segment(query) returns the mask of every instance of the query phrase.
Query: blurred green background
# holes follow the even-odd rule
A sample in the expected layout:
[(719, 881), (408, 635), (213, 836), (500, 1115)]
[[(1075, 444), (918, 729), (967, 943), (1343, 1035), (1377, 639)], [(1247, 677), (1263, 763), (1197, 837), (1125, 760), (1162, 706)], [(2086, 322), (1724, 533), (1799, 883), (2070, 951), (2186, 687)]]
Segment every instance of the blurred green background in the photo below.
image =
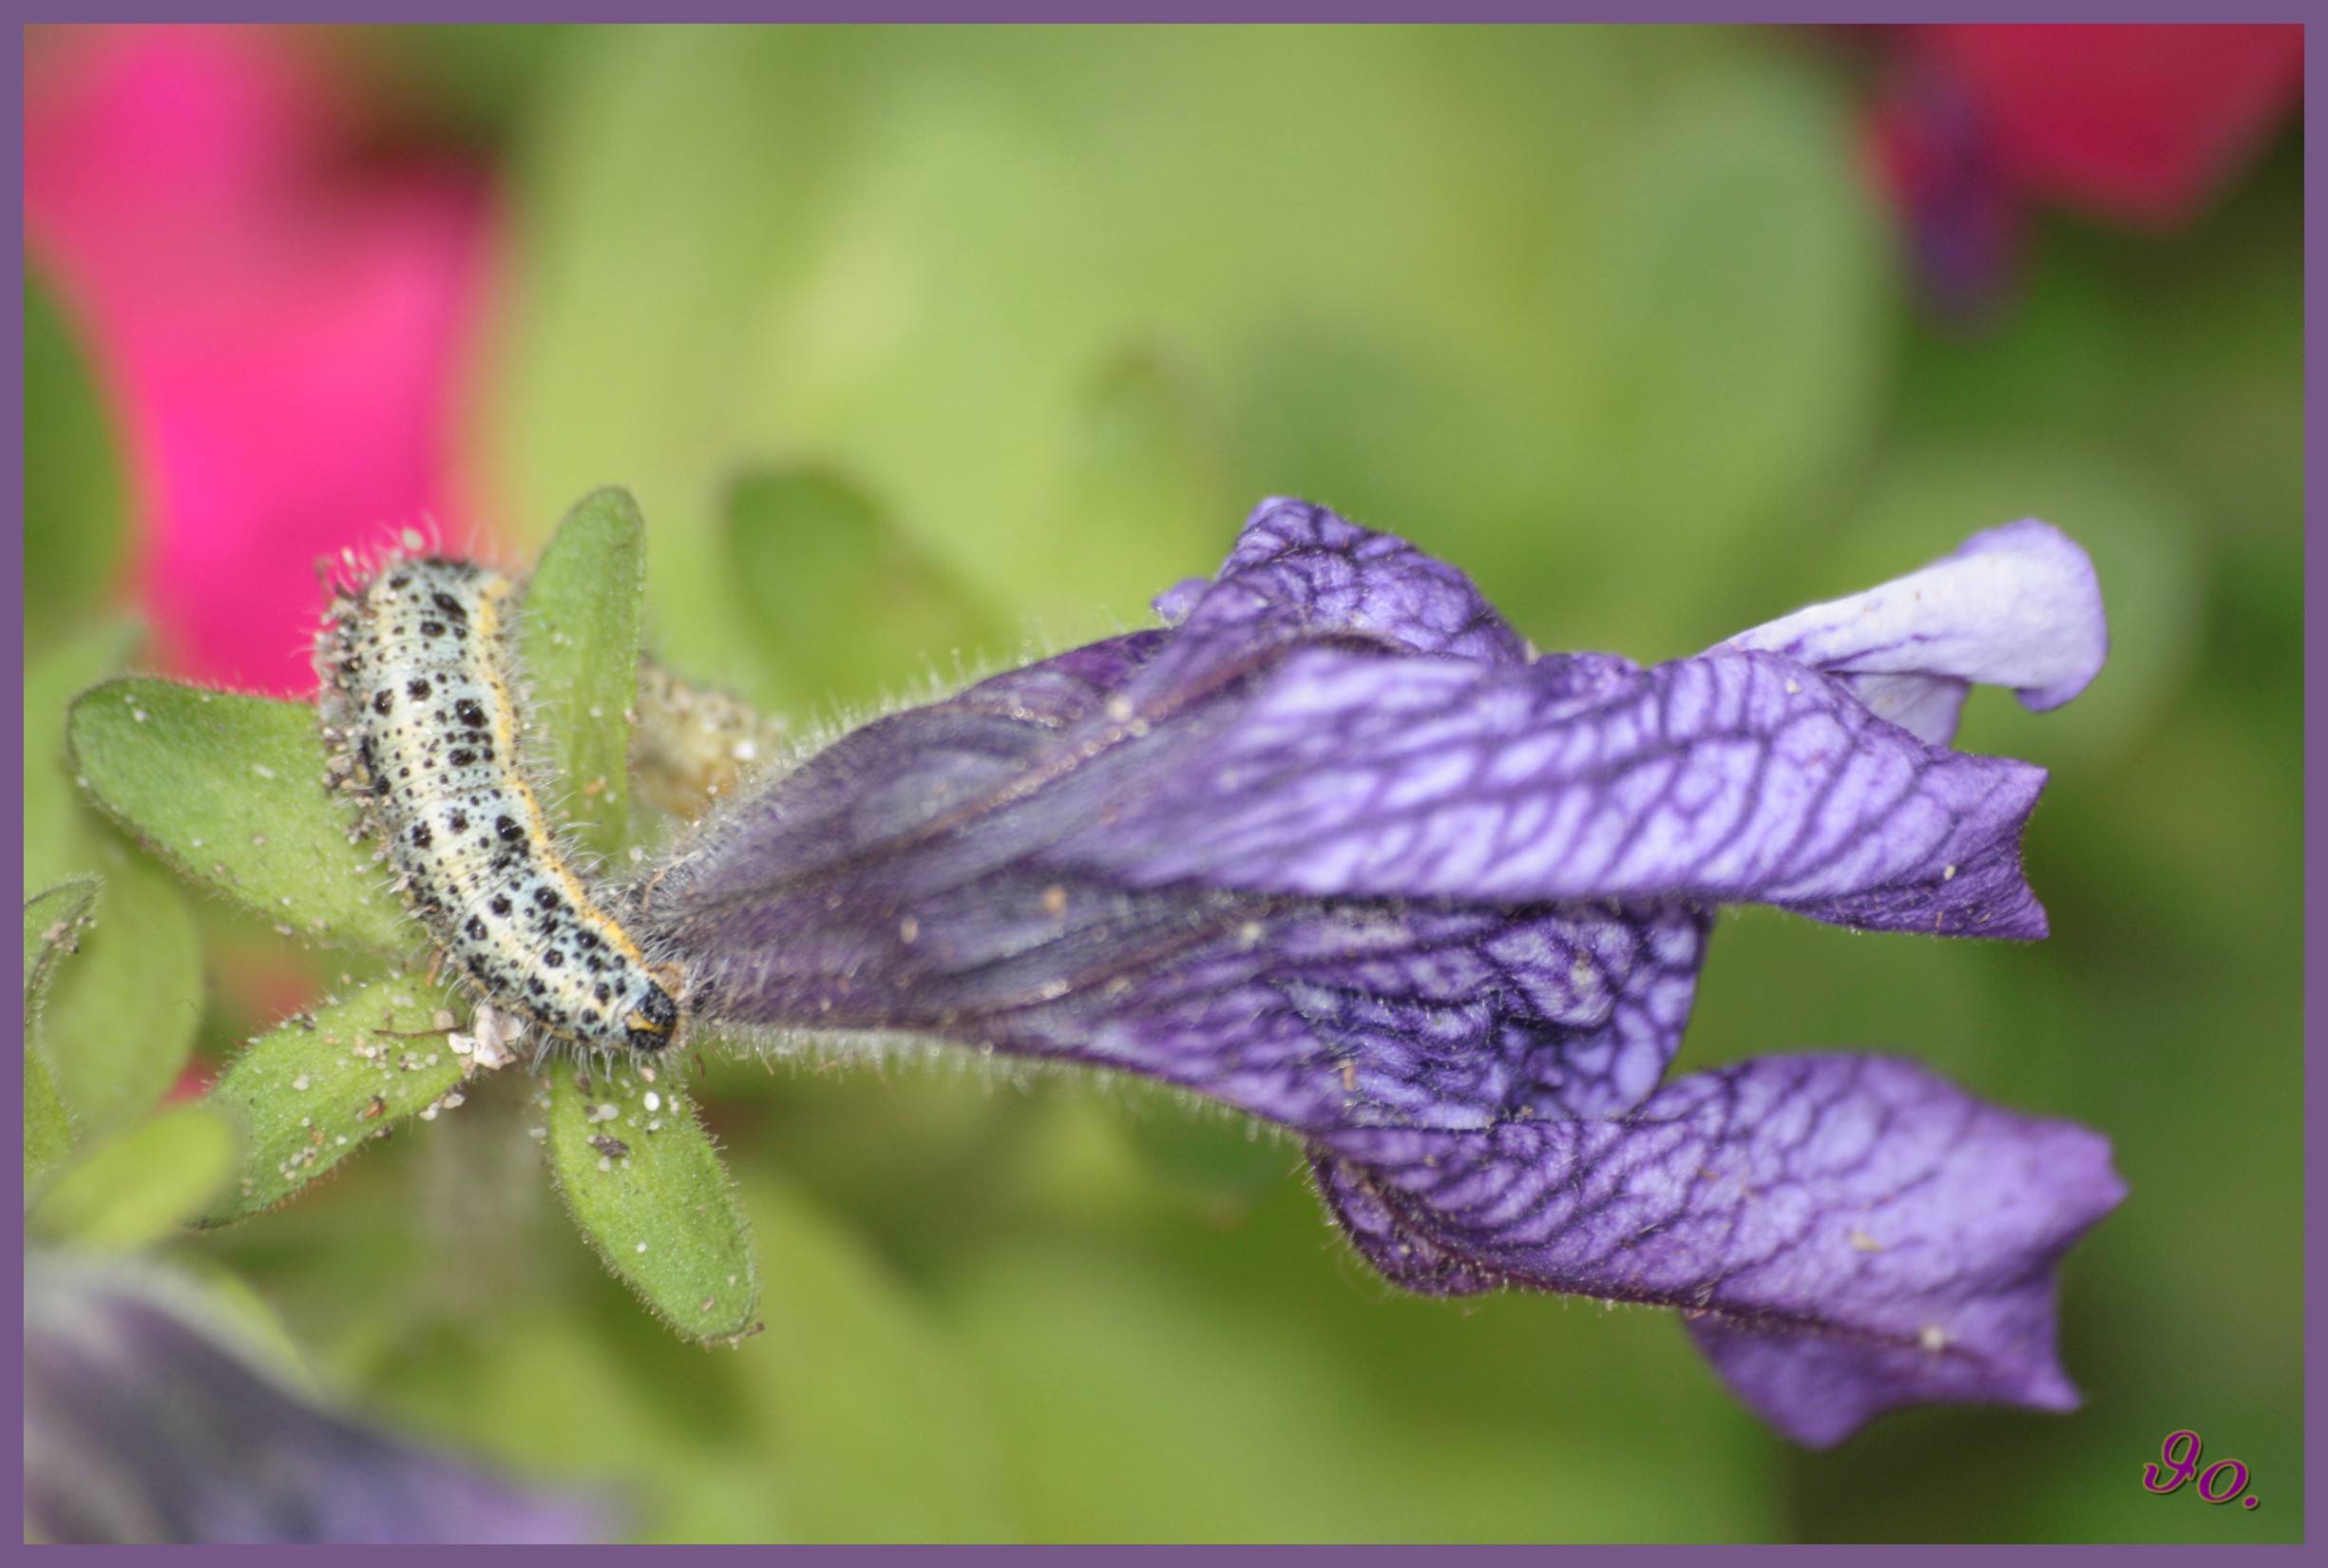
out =
[[(1859, 148), (1864, 81), (1831, 39), (1729, 30), (496, 30), (371, 32), (334, 45), (407, 136), (466, 144), (496, 161), (514, 228), (467, 452), (498, 526), (531, 545), (592, 486), (629, 485), (651, 525), (650, 637), (670, 663), (817, 724), (992, 662), (1140, 622), (1155, 591), (1212, 566), (1259, 496), (1304, 494), (1461, 564), (1536, 644), (1664, 659), (1918, 564), (1982, 526), (2042, 515), (2092, 552), (2112, 617), (2112, 662), (2079, 703), (2041, 718), (1979, 692), (1960, 743), (2052, 769), (2027, 855), (2055, 935), (2031, 947), (1855, 934), (1755, 909), (1724, 916), (1679, 1070), (1805, 1046), (1899, 1048), (1996, 1101), (2103, 1129), (2133, 1194), (2065, 1268), (2064, 1351), (2088, 1404), (2070, 1418), (1955, 1410), (1891, 1418), (1829, 1454), (1792, 1450), (1729, 1399), (1670, 1315), (1549, 1297), (1410, 1299), (1374, 1279), (1334, 1237), (1288, 1142), (1149, 1087), (961, 1062), (761, 1064), (706, 1052), (706, 1113), (742, 1186), (767, 1275), (766, 1332), (731, 1353), (671, 1339), (598, 1269), (541, 1179), (515, 1083), (403, 1135), (279, 1213), (172, 1247), (253, 1287), (339, 1397), (529, 1476), (592, 1484), (647, 1539), (2301, 1539), (2300, 1095), (2301, 167), (2291, 132), (2194, 232), (2155, 239), (2043, 220), (2013, 310), (1984, 335), (1941, 333), (1918, 311)], [(28, 585), (41, 654), (96, 620), (105, 571), (69, 546), (120, 497), (67, 324), (36, 309), (28, 332)], [(214, 977), (203, 1058), (253, 1028), (246, 980), (308, 963), (262, 928), (189, 901)], [(2144, 1493), (2136, 1478), (2176, 1426), (2251, 1467), (2254, 1511)], [(68, 668), (28, 683), (29, 766), (48, 769)], [(159, 873), (109, 840), (122, 921)], [(68, 810), (52, 780), (28, 806), (28, 848)], [(103, 974), (60, 983), (60, 1026), (105, 993)]]

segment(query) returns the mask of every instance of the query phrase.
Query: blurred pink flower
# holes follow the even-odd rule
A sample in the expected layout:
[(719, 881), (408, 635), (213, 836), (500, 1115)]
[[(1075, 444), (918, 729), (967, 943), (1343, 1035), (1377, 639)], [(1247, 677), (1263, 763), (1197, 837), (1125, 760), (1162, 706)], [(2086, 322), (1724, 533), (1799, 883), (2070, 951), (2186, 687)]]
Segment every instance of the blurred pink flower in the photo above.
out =
[(1890, 26), (1873, 31), (1892, 62), (1891, 77), (1872, 124), (1878, 161), (1905, 221), (1918, 278), (1936, 304), (1957, 315), (1976, 315), (1994, 302), (2016, 264), (2025, 214), (2033, 205), (2056, 206), (2114, 226), (2158, 234), (2191, 221), (2256, 156), (2301, 101), (2303, 30), (2298, 26), (2197, 25), (1953, 25)]
[(308, 641), (318, 601), (314, 562), (344, 545), (373, 546), (395, 528), (432, 521), (457, 541), (469, 537), (452, 466), (457, 391), (494, 250), (490, 195), (479, 174), (439, 162), (359, 162), (356, 119), (338, 102), (308, 39), (275, 29), (205, 28), (52, 29), (28, 51), (26, 165), (27, 250), (84, 330), (124, 430), (137, 515), (136, 593), (172, 669), (198, 679), (283, 694), (312, 687)]

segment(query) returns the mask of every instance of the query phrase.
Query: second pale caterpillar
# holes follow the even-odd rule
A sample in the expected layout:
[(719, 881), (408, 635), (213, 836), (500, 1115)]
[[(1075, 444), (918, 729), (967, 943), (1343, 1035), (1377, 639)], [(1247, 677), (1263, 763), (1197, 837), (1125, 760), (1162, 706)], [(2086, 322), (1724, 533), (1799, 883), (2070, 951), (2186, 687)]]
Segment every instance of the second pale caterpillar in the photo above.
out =
[(672, 1042), (679, 1024), (677, 967), (653, 964), (572, 870), (520, 764), (520, 717), (512, 683), (515, 582), (466, 561), (396, 559), (336, 602), (317, 645), (325, 724), (347, 746), (347, 762), (413, 910), (471, 986), (493, 1007), (524, 1017), (549, 1034), (587, 1048), (658, 1051)]

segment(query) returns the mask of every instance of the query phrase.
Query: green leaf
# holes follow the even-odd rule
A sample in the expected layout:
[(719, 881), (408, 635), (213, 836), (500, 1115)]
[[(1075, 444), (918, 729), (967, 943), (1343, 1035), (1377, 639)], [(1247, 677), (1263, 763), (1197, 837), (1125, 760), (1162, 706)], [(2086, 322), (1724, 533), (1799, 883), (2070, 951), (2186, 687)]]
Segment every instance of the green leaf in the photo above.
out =
[(1837, 79), (1746, 53), (1708, 63), (1689, 88), (1606, 140), (1593, 211), (1558, 253), (1549, 284), (1571, 301), (1574, 342), (1544, 345), (1564, 363), (1575, 463), (1556, 509), (1596, 526), (1612, 563), (1582, 646), (1623, 646), (1594, 637), (1617, 632), (1654, 647), (1681, 641), (1730, 577), (1777, 546), (1807, 544), (1796, 528), (1822, 483), (1847, 473), (1880, 408), (1888, 344), (1886, 248), (1852, 155), (1851, 104)]
[(122, 1126), (153, 1106), (176, 1081), (187, 1060), (205, 1006), (205, 989), (200, 950), (190, 912), (172, 879), (124, 841), (90, 822), (88, 835), (94, 842), (82, 863), (97, 868), (106, 887), (102, 918), (93, 923), (77, 961), (56, 975), (43, 1009), (43, 1045), (57, 1089), (84, 1135)]
[(932, 670), (950, 677), (961, 656), (1004, 652), (1011, 641), (995, 616), (925, 557), (861, 492), (831, 473), (804, 470), (746, 476), (730, 492), (725, 525), (738, 605), (773, 671), (779, 704), (800, 710), (821, 703), (865, 704), (925, 683)]
[(29, 891), (49, 887), (67, 875), (92, 869), (91, 848), (97, 836), (94, 820), (73, 788), (65, 758), (65, 716), (72, 698), (122, 668), (142, 640), (142, 629), (133, 623), (118, 621), (86, 630), (29, 664), (26, 677), (24, 717), (24, 889)]
[[(1090, 584), (1097, 604), (1143, 604), (1166, 584), (1213, 571), (1233, 537), (1237, 520), (1254, 497), (1231, 495), (1223, 480), (1218, 419), (1207, 404), (1196, 370), (1158, 345), (1141, 344), (1108, 360), (1078, 398), (1066, 443), (1055, 547), (1073, 581)], [(1412, 456), (1392, 457), (1375, 442), (1375, 462), (1404, 463)]]
[(1278, 1188), (1299, 1165), (1298, 1157), (1272, 1127), (1156, 1087), (1142, 1085), (1125, 1088), (1123, 1113), (1116, 1121), (1121, 1138), (1139, 1157), (1150, 1176), (1222, 1224), (1235, 1221), (1262, 1195)]
[(201, 1216), (206, 1224), (231, 1223), (281, 1202), (345, 1158), (368, 1140), (441, 1103), (451, 1107), (474, 1059), (460, 1050), (436, 1015), (445, 1010), (446, 994), (413, 977), (397, 976), (359, 985), (252, 1042), (211, 1089), (207, 1102), (227, 1111), (245, 1133), (243, 1169), (233, 1190)]
[(168, 1109), (101, 1146), (58, 1177), (30, 1214), (29, 1228), (51, 1239), (98, 1250), (129, 1250), (155, 1243), (200, 1214), (232, 1176), (236, 1161), (235, 1133), (227, 1120), (204, 1105), (180, 1105)]
[(72, 1152), (72, 1119), (66, 1115), (66, 1103), (56, 1094), (56, 1079), (48, 1076), (48, 1062), (40, 1060), (40, 1052), (29, 1047), (24, 1056), (24, 1199), (29, 1206), (39, 1194), (41, 1187)]
[(369, 849), (350, 842), (354, 812), (324, 784), (326, 755), (314, 714), (304, 705), (141, 678), (107, 682), (73, 701), (67, 725), (72, 760), (90, 793), (123, 826), (190, 879), (226, 894), (275, 922), (278, 930), (311, 942), (396, 951), (416, 947), (422, 933), (401, 908)]
[(76, 336), (48, 291), (27, 273), (24, 299), (24, 523), (25, 608), (27, 645), (39, 645), (93, 613), (121, 574), (127, 539), (125, 492), (118, 442)]
[(62, 958), (77, 949), (79, 936), (98, 895), (100, 885), (95, 877), (77, 877), (25, 902), (24, 1031), (25, 1060), (25, 1188), (28, 1204), (48, 1176), (72, 1152), (74, 1140), (71, 1124), (39, 1044), (41, 1002)]
[(754, 1229), (772, 1263), (765, 1310), (769, 1330), (741, 1348), (734, 1378), (754, 1417), (772, 1433), (777, 1475), (798, 1516), (792, 1530), (803, 1539), (873, 1541), (1013, 1539), (1025, 1535), (997, 1433), (963, 1348), (911, 1285), (887, 1267), (874, 1249), (803, 1195), (772, 1179), (754, 1179), (746, 1189)]
[[(1072, 1248), (1050, 1236), (989, 1250), (948, 1284), (948, 1315), (974, 1368), (983, 1373), (1033, 1539), (1246, 1540), (1756, 1539), (1776, 1525), (1767, 1469), (1724, 1462), (1731, 1439), (1767, 1447), (1700, 1367), (1688, 1366), (1669, 1314), (1589, 1315), (1517, 1294), (1479, 1299), (1463, 1311), (1350, 1284), (1349, 1264), (1295, 1240), (1315, 1233), (1314, 1199), (1285, 1205), (1299, 1226), (1278, 1238), (1301, 1262), (1245, 1252), (1243, 1270), (1174, 1268), (1085, 1233)], [(1686, 1433), (1692, 1471), (1673, 1475), (1648, 1457), (1672, 1450)], [(1287, 1291), (1277, 1269), (1317, 1270), (1307, 1289)], [(1604, 1356), (1630, 1374), (1602, 1380), (1593, 1359)], [(1492, 1336), (1503, 1361), (1461, 1348)], [(1544, 1332), (1545, 1323), (1582, 1329), (1567, 1344)], [(1398, 1478), (1398, 1484), (1349, 1485), (1352, 1475)], [(1670, 1393), (1664, 1365), (1674, 1365), (1686, 1393)], [(1216, 1232), (1206, 1252), (1237, 1245)], [(1501, 1328), (1517, 1317), (1534, 1337)]]
[(561, 805), (564, 832), (580, 847), (603, 856), (621, 847), (627, 826), (626, 769), (643, 621), (645, 534), (639, 508), (627, 490), (607, 487), (586, 496), (569, 511), (539, 562), (525, 596), (520, 643), (534, 708), (548, 753), (541, 774), (564, 785), (568, 793)]
[(610, 1269), (681, 1336), (696, 1340), (730, 1340), (749, 1330), (759, 1292), (756, 1266), (743, 1218), (715, 1148), (697, 1120), (691, 1099), (667, 1082), (651, 1084), (627, 1066), (585, 1080), (582, 1068), (562, 1063), (550, 1074), (544, 1136), (552, 1174), (578, 1225)]
[(467, 24), (351, 24), (334, 39), (363, 81), (374, 82), (395, 105), (398, 121), (432, 145), (498, 146), (519, 132), (540, 74), (575, 24), (503, 24), (481, 28)]

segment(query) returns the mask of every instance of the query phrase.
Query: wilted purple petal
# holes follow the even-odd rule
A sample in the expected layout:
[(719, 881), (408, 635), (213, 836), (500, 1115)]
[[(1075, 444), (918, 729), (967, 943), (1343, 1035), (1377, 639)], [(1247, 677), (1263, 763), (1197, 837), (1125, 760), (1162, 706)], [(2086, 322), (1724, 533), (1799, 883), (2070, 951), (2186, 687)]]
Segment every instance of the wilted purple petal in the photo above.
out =
[(1183, 881), (1311, 897), (1438, 898), (1508, 903), (1664, 896), (1781, 904), (1816, 918), (1882, 929), (2030, 938), (2045, 933), (2044, 913), (2021, 877), (2017, 839), (2045, 776), (2031, 765), (1935, 748), (1875, 717), (1840, 683), (1775, 655), (1720, 651), (1641, 672), (1604, 659), (1581, 668), (1557, 655), (1519, 666), (1305, 647), (1287, 656), (1248, 698), (1217, 698), (1207, 732), (1174, 745), (1165, 700), (1154, 699), (1149, 745), (1170, 767), (1138, 770), (1147, 787), (1060, 836), (1052, 858), (1095, 866), (1134, 886)]
[(45, 1539), (63, 1542), (354, 1543), (557, 1543), (601, 1539), (609, 1523), (602, 1512), (577, 1500), (520, 1489), (458, 1462), (328, 1413), (290, 1391), (189, 1310), (182, 1287), (120, 1267), (33, 1257), (27, 1264), (25, 1304), (25, 1506), (28, 1527)]
[(1744, 1398), (1798, 1442), (1831, 1445), (1883, 1410), (1924, 1402), (1990, 1402), (2065, 1410), (2077, 1403), (2054, 1348), (2055, 1265), (2070, 1246), (2124, 1196), (2104, 1139), (2071, 1124), (2023, 1118), (1984, 1104), (1910, 1062), (1869, 1056), (1808, 1055), (1758, 1060), (1679, 1080), (1620, 1120), (1507, 1124), (1479, 1134), (1350, 1129), (1317, 1139), (1317, 1174), (1345, 1229), (1377, 1268), (1409, 1289), (1448, 1295), (1519, 1285), (1683, 1308), (1701, 1345)]
[(853, 736), (720, 828), (691, 898), (743, 896), (770, 870), (903, 857), (1004, 864), (1039, 854), (1045, 866), (1132, 889), (1185, 882), (1270, 895), (1521, 902), (1653, 897), (1780, 903), (1825, 921), (1943, 934), (2041, 936), (2044, 913), (2019, 874), (2018, 837), (2044, 776), (2029, 765), (1931, 747), (1874, 718), (1846, 686), (1785, 657), (1724, 650), (1643, 672), (1612, 656), (1555, 656), (1519, 663), (1517, 641), (1458, 572), (1316, 508), (1274, 502), (1260, 509), (1218, 582), (1200, 593), (1167, 595), (1180, 626), (1096, 644), (975, 688), (915, 721), (941, 760), (881, 755)]
[(1767, 651), (1841, 678), (1874, 712), (1937, 745), (1948, 744), (1969, 682), (2009, 686), (2032, 711), (2047, 711), (2076, 697), (2099, 672), (2108, 652), (2107, 625), (2098, 582), (2086, 552), (2052, 526), (2031, 518), (1975, 534), (1948, 558), (1859, 595), (1808, 607), (1729, 639), (1722, 647)]
[(1213, 581), (1192, 580), (1159, 597), (1154, 607), (1166, 621), (1193, 638), (1233, 626), (1269, 625), (1314, 637), (1349, 634), (1378, 641), (1405, 652), (1446, 655), (1486, 662), (1517, 663), (1529, 658), (1526, 645), (1461, 571), (1424, 554), (1402, 539), (1359, 528), (1325, 507), (1283, 497), (1265, 500), (1250, 513), (1236, 544)]

